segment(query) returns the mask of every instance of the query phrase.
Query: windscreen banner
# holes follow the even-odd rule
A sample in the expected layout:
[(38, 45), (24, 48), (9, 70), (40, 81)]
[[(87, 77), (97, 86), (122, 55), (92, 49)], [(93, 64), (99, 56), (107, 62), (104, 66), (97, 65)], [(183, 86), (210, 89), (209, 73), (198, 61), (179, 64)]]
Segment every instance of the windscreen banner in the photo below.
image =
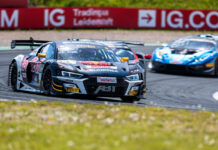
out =
[(185, 30), (218, 30), (218, 10), (198, 10), (164, 9), (144, 9), (128, 8), (94, 7), (68, 7), (66, 8), (29, 8), (7, 9), (0, 8), (0, 29), (51, 29), (58, 28), (62, 29), (89, 28), (112, 28), (135, 29), (162, 29)]

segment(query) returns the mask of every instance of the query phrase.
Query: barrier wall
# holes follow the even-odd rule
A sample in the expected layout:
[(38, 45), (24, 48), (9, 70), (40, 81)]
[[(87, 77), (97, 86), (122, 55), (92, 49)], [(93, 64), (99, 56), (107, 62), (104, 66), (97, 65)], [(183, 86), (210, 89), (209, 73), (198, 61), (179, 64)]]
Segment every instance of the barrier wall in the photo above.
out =
[(28, 0), (0, 0), (0, 8), (27, 8), (28, 6)]
[(151, 29), (164, 29), (203, 30), (218, 30), (218, 10), (185, 10), (163, 9), (145, 9), (119, 8), (97, 7), (74, 7), (72, 8), (31, 8), (9, 9), (0, 9), (0, 29), (36, 29), (59, 28), (114, 28)]

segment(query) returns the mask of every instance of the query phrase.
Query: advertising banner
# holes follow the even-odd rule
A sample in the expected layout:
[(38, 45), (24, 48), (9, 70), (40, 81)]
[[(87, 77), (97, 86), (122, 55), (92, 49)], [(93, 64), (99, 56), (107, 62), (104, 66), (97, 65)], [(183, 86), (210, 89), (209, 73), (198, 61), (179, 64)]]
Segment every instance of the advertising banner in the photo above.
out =
[(4, 9), (0, 8), (0, 29), (39, 29), (68, 28), (66, 29), (75, 28), (115, 28), (138, 29), (162, 29), (185, 30), (218, 30), (218, 10), (188, 10), (166, 9), (142, 9), (128, 8), (94, 7), (75, 7), (71, 8), (30, 8), (8, 9)]

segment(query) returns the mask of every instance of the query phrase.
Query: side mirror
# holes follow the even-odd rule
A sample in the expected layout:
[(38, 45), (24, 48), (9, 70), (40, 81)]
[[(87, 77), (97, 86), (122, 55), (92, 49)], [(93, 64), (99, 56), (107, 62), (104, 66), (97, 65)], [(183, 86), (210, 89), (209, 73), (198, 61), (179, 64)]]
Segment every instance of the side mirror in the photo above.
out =
[(151, 59), (152, 57), (152, 55), (148, 54), (144, 55), (144, 58), (147, 59)]
[(39, 57), (46, 58), (46, 54), (40, 53), (38, 53), (37, 56)]
[(122, 57), (122, 62), (128, 62), (129, 60), (129, 58), (127, 57)]

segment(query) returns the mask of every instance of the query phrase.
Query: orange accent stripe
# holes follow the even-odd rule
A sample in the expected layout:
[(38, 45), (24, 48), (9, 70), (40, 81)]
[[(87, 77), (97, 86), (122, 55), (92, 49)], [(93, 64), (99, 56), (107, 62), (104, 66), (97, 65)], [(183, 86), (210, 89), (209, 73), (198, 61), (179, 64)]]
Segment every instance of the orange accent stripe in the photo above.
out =
[(53, 84), (57, 87), (62, 87), (64, 86), (58, 85), (53, 82)]
[(52, 88), (57, 91), (60, 92), (62, 92), (62, 90), (56, 89), (52, 84)]

